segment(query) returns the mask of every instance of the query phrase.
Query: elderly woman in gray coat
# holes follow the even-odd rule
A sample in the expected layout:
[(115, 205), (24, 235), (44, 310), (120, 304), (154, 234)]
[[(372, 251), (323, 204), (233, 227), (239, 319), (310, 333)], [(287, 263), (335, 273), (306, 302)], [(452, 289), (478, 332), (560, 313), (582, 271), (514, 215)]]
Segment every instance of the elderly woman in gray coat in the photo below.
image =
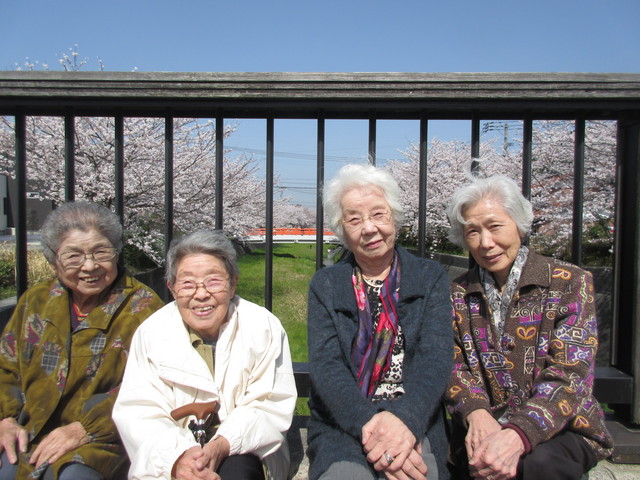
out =
[(350, 251), (338, 264), (317, 272), (310, 285), (308, 309), (309, 366), (312, 384), (309, 403), (311, 412), (308, 434), (311, 479), (428, 479), (446, 478), (445, 461), (447, 449), (441, 410), (441, 397), (451, 373), (452, 345), (448, 280), (443, 268), (435, 262), (416, 257), (396, 244), (396, 234), (403, 214), (398, 198), (399, 188), (394, 179), (385, 171), (372, 166), (346, 165), (325, 188), (325, 208), (333, 230)]

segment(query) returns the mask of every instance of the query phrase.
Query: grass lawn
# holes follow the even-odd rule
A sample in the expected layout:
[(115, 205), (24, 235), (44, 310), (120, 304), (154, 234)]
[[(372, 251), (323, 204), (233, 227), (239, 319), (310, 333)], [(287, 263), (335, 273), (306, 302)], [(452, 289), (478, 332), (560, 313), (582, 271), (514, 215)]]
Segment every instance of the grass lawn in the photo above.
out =
[[(273, 251), (273, 291), (272, 308), (273, 312), (281, 321), (288, 335), (293, 362), (307, 362), (307, 337), (306, 320), (308, 287), (311, 279), (315, 272), (315, 244), (274, 244)], [(265, 249), (256, 249), (252, 252), (241, 256), (238, 260), (240, 275), (237, 292), (241, 297), (263, 306), (265, 302)], [(325, 245), (325, 251), (332, 245)]]

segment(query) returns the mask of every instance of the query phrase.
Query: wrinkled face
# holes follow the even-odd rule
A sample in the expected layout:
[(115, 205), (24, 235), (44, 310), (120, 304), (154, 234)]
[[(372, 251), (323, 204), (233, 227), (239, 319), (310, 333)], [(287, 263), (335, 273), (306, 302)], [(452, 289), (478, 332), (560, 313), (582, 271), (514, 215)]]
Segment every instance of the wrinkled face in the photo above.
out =
[(389, 206), (381, 189), (374, 186), (367, 188), (356, 187), (346, 192), (341, 199), (342, 218), (345, 235), (345, 240), (349, 249), (353, 252), (359, 264), (370, 262), (386, 262), (393, 258), (393, 251), (395, 244), (396, 230)]
[(470, 252), (477, 263), (488, 271), (492, 272), (497, 283), (500, 287), (504, 285), (521, 245), (521, 238), (516, 224), (498, 201), (492, 198), (488, 198), (467, 209), (463, 215), (466, 222), (464, 229), (465, 241)]
[[(226, 321), (230, 303), (235, 293), (236, 278), (230, 279), (223, 261), (215, 256), (207, 254), (190, 254), (181, 259), (177, 265), (175, 283), (169, 286), (172, 292), (183, 321), (207, 340), (216, 339), (220, 328)], [(195, 291), (189, 291), (189, 295), (182, 295), (185, 286), (195, 286)], [(215, 285), (207, 290), (206, 285)]]
[(98, 296), (113, 283), (117, 276), (117, 255), (108, 261), (98, 262), (89, 254), (80, 266), (72, 267), (67, 266), (61, 258), (71, 254), (85, 254), (97, 252), (106, 249), (114, 248), (109, 240), (95, 229), (87, 231), (72, 230), (64, 238), (56, 252), (55, 272), (57, 276), (63, 284), (71, 290), (74, 300), (78, 303), (89, 300), (94, 296)]

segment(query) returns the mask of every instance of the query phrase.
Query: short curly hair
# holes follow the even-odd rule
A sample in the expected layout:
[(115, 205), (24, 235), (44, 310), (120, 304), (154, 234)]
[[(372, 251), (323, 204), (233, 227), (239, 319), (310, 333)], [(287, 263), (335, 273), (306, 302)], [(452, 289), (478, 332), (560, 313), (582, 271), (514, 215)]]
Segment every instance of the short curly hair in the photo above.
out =
[(396, 230), (404, 219), (403, 209), (399, 199), (400, 191), (398, 184), (389, 172), (373, 165), (351, 164), (342, 167), (332, 179), (324, 187), (324, 208), (331, 229), (346, 246), (344, 230), (342, 223), (342, 215), (341, 200), (346, 193), (354, 188), (377, 187), (382, 191), (391, 211)]
[(55, 266), (57, 251), (68, 234), (75, 229), (84, 232), (95, 230), (108, 239), (119, 255), (123, 247), (123, 229), (119, 217), (105, 206), (87, 201), (77, 201), (64, 203), (52, 211), (46, 218), (40, 230), (41, 236), (42, 250), (45, 257), (51, 265)]

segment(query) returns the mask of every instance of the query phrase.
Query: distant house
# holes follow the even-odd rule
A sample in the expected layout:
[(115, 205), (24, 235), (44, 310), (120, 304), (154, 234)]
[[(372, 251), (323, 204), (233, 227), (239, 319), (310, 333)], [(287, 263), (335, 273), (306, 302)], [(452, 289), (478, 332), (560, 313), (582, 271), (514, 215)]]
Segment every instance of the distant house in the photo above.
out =
[[(2, 203), (0, 206), (0, 231), (12, 232), (15, 227), (15, 220), (17, 217), (17, 185), (16, 180), (4, 175), (0, 175), (0, 196)], [(45, 218), (54, 208), (54, 201), (43, 199), (40, 195), (38, 191), (28, 191), (26, 196), (27, 220), (27, 231), (36, 231), (40, 229)]]

